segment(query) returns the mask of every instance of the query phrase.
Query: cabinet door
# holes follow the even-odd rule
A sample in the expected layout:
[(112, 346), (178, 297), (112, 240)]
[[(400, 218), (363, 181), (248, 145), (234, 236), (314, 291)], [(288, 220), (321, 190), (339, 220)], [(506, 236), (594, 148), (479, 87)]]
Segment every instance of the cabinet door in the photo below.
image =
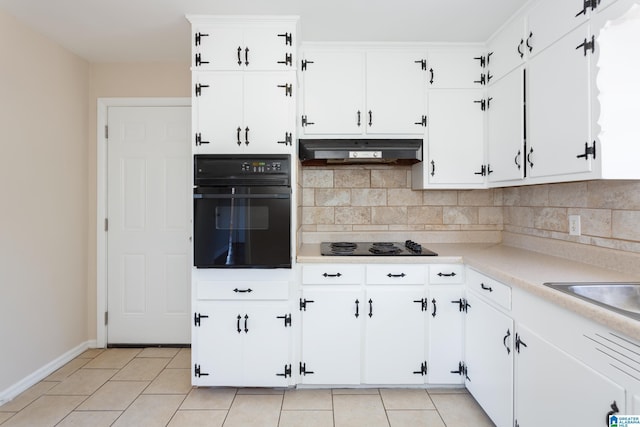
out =
[[(428, 88), (450, 89), (471, 88), (477, 88), (483, 85), (482, 75), (485, 74), (484, 79), (486, 83), (486, 73), (482, 65), (486, 60), (486, 52), (483, 50), (430, 50), (428, 58), (427, 66), (429, 73), (428, 80)], [(484, 62), (480, 61), (484, 58)]]
[(361, 334), (361, 322), (365, 314), (365, 306), (363, 294), (359, 288), (354, 286), (345, 286), (335, 287), (331, 286), (326, 288), (304, 287), (301, 298), (306, 302), (306, 306), (301, 313), (302, 323), (302, 334), (301, 365), (307, 373), (301, 372), (299, 381), (303, 384), (351, 385), (360, 384)]
[[(265, 27), (247, 28), (244, 32), (243, 54), (245, 67), (248, 70), (292, 70), (296, 63), (294, 44), (295, 43), (294, 36), (295, 27), (290, 25), (272, 26), (270, 25)], [(290, 37), (286, 36), (290, 33)]]
[(426, 313), (422, 308), (422, 302), (426, 295), (423, 286), (405, 287), (372, 286), (367, 289), (364, 308), (361, 313), (365, 318), (365, 353), (364, 382), (368, 384), (420, 384), (425, 382), (424, 372), (421, 368), (426, 361), (425, 354), (425, 323)]
[(536, 55), (578, 26), (586, 22), (588, 18), (590, 7), (585, 6), (585, 0), (567, 0), (563, 1), (551, 0), (543, 0), (536, 3), (534, 7), (528, 12), (528, 25), (529, 31), (526, 41), (526, 45), (530, 57)]
[(497, 426), (513, 426), (513, 356), (512, 352), (514, 333), (512, 319), (492, 307), (472, 292), (467, 291), (468, 310), (465, 321), (465, 361), (467, 369), (466, 387)]
[(195, 46), (194, 53), (192, 60), (192, 66), (197, 70), (239, 70), (243, 68), (244, 64), (244, 55), (242, 50), (243, 42), (243, 31), (239, 28), (224, 28), (212, 26), (198, 26), (194, 32), (194, 42)]
[(243, 314), (243, 329), (246, 315), (246, 328), (243, 352), (244, 378), (244, 384), (261, 387), (284, 387), (288, 385), (290, 376), (285, 376), (285, 368), (289, 367), (293, 370), (290, 359), (290, 336), (291, 326), (286, 326), (284, 317), (291, 314), (289, 303), (285, 302), (252, 302), (245, 305), (245, 314)]
[(302, 115), (305, 119), (302, 123), (302, 132), (306, 135), (339, 134), (364, 134), (365, 124), (364, 97), (364, 53), (345, 51), (319, 52), (305, 52), (304, 57), (306, 63), (301, 72), (304, 86)]
[(432, 384), (462, 384), (465, 378), (456, 372), (459, 368), (459, 364), (463, 359), (463, 334), (464, 314), (460, 309), (459, 301), (463, 296), (465, 288), (461, 285), (456, 286), (444, 285), (432, 285), (429, 289), (428, 301), (429, 305), (428, 320), (428, 355), (427, 359), (428, 365), (427, 383)]
[(414, 52), (369, 52), (366, 56), (366, 68), (367, 72), (366, 83), (367, 109), (364, 117), (367, 127), (367, 134), (413, 134), (420, 135), (424, 134), (424, 129), (422, 117), (425, 113), (425, 103), (427, 71), (422, 68), (421, 61), (426, 58), (426, 52), (418, 51)]
[(443, 90), (429, 90), (428, 109), (428, 147), (426, 171), (428, 184), (480, 184), (484, 183), (484, 177), (480, 173), (484, 163), (483, 152), (483, 129), (484, 113), (477, 101), (485, 100), (483, 90)]
[(487, 67), (492, 76), (492, 82), (496, 81), (523, 63), (526, 48), (525, 43), (525, 21), (523, 17), (516, 17), (505, 26), (489, 43), (489, 49), (487, 63)]
[(193, 366), (200, 366), (200, 377), (196, 372), (193, 377), (193, 384), (203, 386), (236, 386), (244, 384), (243, 365), (243, 341), (246, 334), (244, 330), (244, 317), (245, 313), (243, 303), (228, 302), (198, 301), (195, 305), (195, 312), (200, 315), (200, 326), (193, 326), (193, 352), (192, 356)]
[(488, 168), (493, 172), (487, 176), (490, 183), (524, 179), (524, 171), (524, 72), (523, 68), (517, 68), (491, 86), (488, 91), (490, 102), (488, 110), (488, 140), (487, 144), (488, 150)]
[(620, 386), (549, 343), (519, 324), (517, 336), (521, 342), (516, 349), (516, 380), (515, 391), (517, 424), (521, 426), (569, 425), (589, 427), (598, 427), (606, 424), (607, 414), (611, 409), (611, 405), (615, 402), (621, 414), (625, 414), (625, 390)]
[(295, 128), (295, 99), (296, 93), (295, 72), (266, 72), (264, 73), (244, 73), (244, 119), (241, 133), (242, 143), (238, 150), (247, 153), (272, 153), (293, 151), (294, 144), (293, 139)]
[(590, 127), (590, 87), (589, 72), (591, 53), (576, 47), (590, 38), (587, 23), (572, 32), (529, 61), (527, 72), (527, 158), (528, 176), (533, 178), (565, 175), (592, 171), (592, 156), (577, 157), (585, 153), (585, 143), (591, 146)]
[(244, 146), (243, 131), (243, 80), (242, 73), (222, 72), (218, 73), (196, 73), (194, 77), (194, 90), (199, 86), (200, 95), (194, 95), (194, 128), (193, 132), (201, 137), (202, 143), (196, 142), (193, 150), (194, 154), (213, 153), (235, 153)]

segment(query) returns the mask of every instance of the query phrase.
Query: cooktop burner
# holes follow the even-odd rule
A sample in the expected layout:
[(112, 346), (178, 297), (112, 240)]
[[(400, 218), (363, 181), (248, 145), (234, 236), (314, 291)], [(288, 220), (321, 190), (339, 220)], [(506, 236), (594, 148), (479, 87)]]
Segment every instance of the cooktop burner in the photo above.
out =
[(419, 244), (410, 240), (408, 240), (403, 243), (395, 242), (325, 242), (321, 243), (321, 255), (328, 256), (437, 256), (437, 253), (424, 248)]

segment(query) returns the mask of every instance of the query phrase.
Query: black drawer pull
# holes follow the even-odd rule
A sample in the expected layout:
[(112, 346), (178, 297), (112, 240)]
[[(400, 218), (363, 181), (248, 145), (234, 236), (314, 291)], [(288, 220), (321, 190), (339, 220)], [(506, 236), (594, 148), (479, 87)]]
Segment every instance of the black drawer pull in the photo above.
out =
[(493, 291), (492, 288), (493, 287), (487, 286), (483, 283), (481, 283), (481, 289), (491, 292)]
[(325, 273), (322, 275), (326, 278), (331, 278), (338, 277), (338, 278), (342, 276), (341, 273), (332, 274), (326, 273)]

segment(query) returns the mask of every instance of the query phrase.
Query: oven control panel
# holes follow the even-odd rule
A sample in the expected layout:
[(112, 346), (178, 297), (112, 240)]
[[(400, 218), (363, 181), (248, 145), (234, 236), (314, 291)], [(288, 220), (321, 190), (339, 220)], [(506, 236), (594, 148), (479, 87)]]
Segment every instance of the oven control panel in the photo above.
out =
[(282, 162), (278, 161), (246, 161), (241, 164), (241, 171), (247, 173), (279, 173), (287, 169), (283, 168)]

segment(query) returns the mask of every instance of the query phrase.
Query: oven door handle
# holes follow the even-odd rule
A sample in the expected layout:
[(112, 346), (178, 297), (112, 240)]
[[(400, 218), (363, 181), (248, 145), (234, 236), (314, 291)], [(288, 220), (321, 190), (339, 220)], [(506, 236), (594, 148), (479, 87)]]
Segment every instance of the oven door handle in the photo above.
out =
[(194, 193), (193, 196), (194, 199), (290, 199), (291, 195), (287, 193), (260, 194), (204, 194)]

